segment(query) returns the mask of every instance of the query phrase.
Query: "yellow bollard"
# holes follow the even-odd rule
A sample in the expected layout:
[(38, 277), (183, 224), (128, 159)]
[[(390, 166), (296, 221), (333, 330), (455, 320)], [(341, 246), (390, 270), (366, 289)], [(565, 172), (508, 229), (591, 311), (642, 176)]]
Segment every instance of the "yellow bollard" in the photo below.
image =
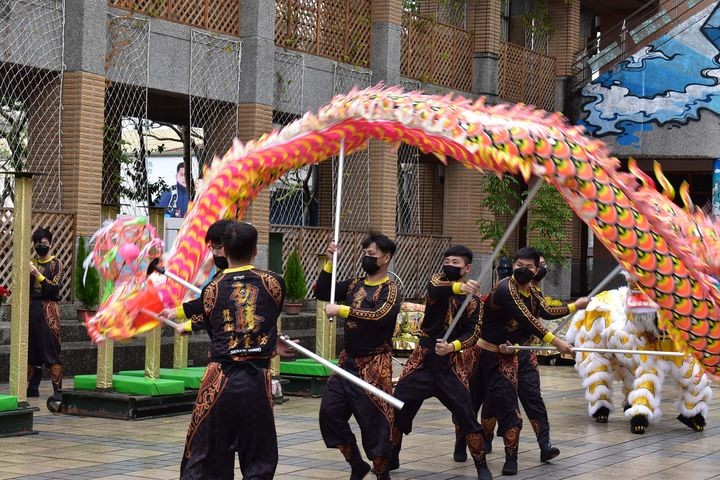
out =
[(9, 394), (17, 397), (19, 402), (27, 402), (29, 311), (29, 301), (30, 291), (29, 278), (31, 253), (32, 189), (32, 173), (18, 172), (15, 175), (15, 190), (13, 228), (12, 304), (11, 321), (10, 364)]
[[(325, 307), (329, 302), (317, 300), (316, 305), (316, 353), (326, 359), (333, 359), (336, 355), (336, 322), (332, 319), (328, 318), (325, 312)], [(322, 254), (317, 255), (318, 265), (318, 272), (322, 271), (326, 261), (326, 256)]]
[[(108, 390), (112, 388), (112, 380), (114, 365), (114, 342), (111, 340), (106, 340), (98, 345), (96, 369), (97, 375), (96, 384), (96, 388)], [(103, 205), (101, 208), (101, 217), (103, 221), (108, 220), (114, 221), (117, 217), (119, 213), (119, 208), (115, 205)], [(103, 299), (108, 292), (104, 291), (104, 282), (101, 282), (100, 298)]]
[[(146, 378), (156, 379), (160, 379), (161, 347), (161, 326), (150, 331), (145, 338), (145, 368), (144, 370)], [(149, 207), (149, 215), (150, 223), (156, 228), (158, 236), (161, 238), (163, 237), (164, 224), (164, 208), (160, 207)]]

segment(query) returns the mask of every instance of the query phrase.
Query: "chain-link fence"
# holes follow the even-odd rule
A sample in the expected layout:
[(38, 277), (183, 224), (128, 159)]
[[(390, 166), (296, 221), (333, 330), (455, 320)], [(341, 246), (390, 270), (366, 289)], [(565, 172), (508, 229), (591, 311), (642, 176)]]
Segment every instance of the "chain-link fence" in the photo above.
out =
[[(61, 207), (60, 184), (60, 140), (61, 108), (64, 52), (64, 2), (60, 0), (2, 0), (0, 4), (0, 170), (11, 171), (28, 171), (42, 173), (34, 178), (33, 207), (58, 211)], [(14, 199), (14, 182), (12, 176), (4, 175), (0, 177), (0, 207), (12, 207)]]
[[(271, 186), (270, 199), (270, 225), (285, 225), (310, 226), (317, 225), (317, 176), (318, 167), (313, 165), (290, 171)], [(304, 75), (305, 67), (303, 54), (277, 51), (274, 57), (275, 70), (274, 87), (274, 101), (273, 124), (274, 128), (280, 128), (289, 124), (301, 116), (303, 112), (304, 86)]]
[(149, 70), (149, 43), (150, 21), (133, 17), (129, 14), (124, 17), (108, 14), (105, 72), (106, 76), (105, 107), (105, 117), (103, 149), (102, 204), (119, 206), (120, 214), (135, 215), (147, 215), (149, 202), (146, 158), (148, 151), (146, 144), (148, 94), (147, 89)]
[[(341, 201), (340, 228), (347, 229), (363, 230), (369, 228), (370, 224), (370, 157), (368, 145), (365, 148), (350, 155), (346, 155), (344, 161), (343, 184), (343, 193)], [(336, 63), (334, 69), (334, 95), (348, 92), (354, 87), (361, 89), (369, 87), (371, 83), (372, 71), (348, 66)], [(335, 218), (337, 181), (338, 177), (338, 157), (333, 157), (332, 162), (332, 173), (333, 185), (332, 196), (333, 202), (332, 206), (333, 218)]]
[[(402, 143), (398, 151), (397, 170), (397, 192), (396, 233), (420, 234), (420, 182), (419, 159), (419, 148)], [(420, 90), (421, 85), (419, 81), (404, 79), (400, 82), (402, 87), (407, 92)]]
[(237, 136), (239, 124), (240, 65), (241, 59), (242, 42), (202, 31), (191, 30), (190, 86), (189, 105), (193, 156), (197, 159), (201, 172), (203, 166), (217, 156), (221, 157), (231, 147), (233, 138)]

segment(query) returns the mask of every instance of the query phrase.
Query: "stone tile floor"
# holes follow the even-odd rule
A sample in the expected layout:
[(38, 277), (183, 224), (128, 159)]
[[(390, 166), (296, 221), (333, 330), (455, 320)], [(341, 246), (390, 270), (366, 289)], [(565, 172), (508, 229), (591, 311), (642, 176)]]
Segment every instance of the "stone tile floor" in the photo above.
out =
[[(666, 416), (659, 424), (651, 426), (645, 435), (630, 434), (628, 420), (616, 412), (607, 425), (598, 424), (588, 417), (585, 399), (577, 373), (569, 366), (541, 366), (544, 399), (548, 406), (554, 444), (560, 448), (562, 454), (550, 464), (540, 464), (537, 446), (528, 424), (523, 433), (520, 449), (520, 470), (515, 479), (669, 479), (696, 480), (720, 477), (720, 407), (712, 404), (708, 427), (701, 433), (693, 432), (676, 420), (675, 401), (677, 388), (667, 385), (663, 406)], [(35, 418), (36, 435), (0, 439), (0, 479), (177, 479), (189, 415), (130, 422), (49, 414), (44, 398), (31, 400), (32, 404), (41, 408)], [(275, 408), (280, 458), (276, 479), (349, 479), (349, 470), (338, 451), (326, 449), (319, 434), (317, 416), (320, 400), (291, 397), (289, 401)], [(454, 463), (451, 456), (454, 438), (450, 415), (436, 400), (430, 400), (424, 405), (416, 421), (413, 434), (406, 438), (401, 456), (401, 469), (392, 473), (392, 479), (476, 479), (472, 462)], [(488, 462), (492, 472), (499, 477), (503, 461), (501, 440), (497, 438)], [(49, 393), (49, 382), (43, 382), (43, 396)], [(7, 392), (7, 385), (0, 385), (0, 392)], [(713, 386), (717, 398), (720, 388)], [(622, 404), (616, 392), (616, 404)], [(242, 478), (238, 468), (235, 478)]]

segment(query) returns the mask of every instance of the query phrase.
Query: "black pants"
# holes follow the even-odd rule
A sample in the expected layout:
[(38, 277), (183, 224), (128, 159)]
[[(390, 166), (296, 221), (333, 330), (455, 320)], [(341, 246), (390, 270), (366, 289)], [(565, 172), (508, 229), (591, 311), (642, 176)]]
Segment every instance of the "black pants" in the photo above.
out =
[(522, 418), (519, 411), (518, 394), (519, 372), (517, 355), (508, 355), (484, 350), (482, 354), (483, 360), (480, 366), (486, 389), (485, 403), (483, 409), (488, 408), (497, 419), (499, 424), (498, 435), (502, 436), (508, 429), (515, 427), (522, 429)]
[[(543, 444), (550, 444), (550, 437), (549, 424), (546, 406), (541, 395), (541, 388), (536, 353), (529, 351), (519, 351), (517, 355), (518, 359), (518, 397), (537, 437), (538, 443)], [(485, 403), (482, 408), (482, 425), (488, 425), (496, 417), (491, 403)], [(493, 432), (485, 432), (491, 435)]]
[[(334, 373), (328, 381), (321, 401), (319, 417), (320, 428), (323, 439), (328, 448), (335, 448), (345, 445), (354, 445), (358, 442), (349, 425), (350, 416), (354, 416), (360, 428), (363, 448), (369, 459), (384, 458), (389, 459), (392, 452), (391, 435), (395, 413), (392, 406)], [(392, 377), (391, 354), (389, 351), (366, 357), (352, 357), (343, 352), (340, 356), (338, 366), (387, 393), (392, 393)]]
[(404, 434), (410, 433), (412, 429), (412, 423), (422, 404), (428, 398), (435, 397), (452, 413), (463, 434), (478, 433), (482, 431), (481, 427), (477, 420), (477, 414), (473, 409), (470, 390), (467, 376), (468, 371), (459, 366), (454, 353), (447, 356), (438, 356), (432, 350), (418, 346), (413, 352), (395, 389), (395, 397), (405, 402), (404, 408), (396, 414), (396, 426)]
[(181, 468), (181, 479), (233, 479), (234, 459), (237, 453), (244, 480), (266, 480), (273, 479), (278, 461), (277, 440), (272, 407), (270, 370), (249, 365), (233, 366), (224, 370), (218, 362), (211, 362), (208, 366), (199, 391), (188, 432)]

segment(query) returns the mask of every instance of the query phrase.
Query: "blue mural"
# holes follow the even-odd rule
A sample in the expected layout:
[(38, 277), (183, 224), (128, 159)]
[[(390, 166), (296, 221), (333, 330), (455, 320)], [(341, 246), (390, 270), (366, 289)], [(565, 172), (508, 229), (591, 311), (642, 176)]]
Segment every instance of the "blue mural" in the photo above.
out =
[(708, 110), (720, 114), (720, 4), (709, 7), (676, 27), (668, 33), (607, 72), (600, 75), (583, 88), (582, 95), (590, 99), (583, 107), (584, 119), (578, 123), (584, 124), (589, 132), (597, 136), (615, 135), (619, 145), (640, 147), (640, 133), (670, 124), (686, 124), (699, 119), (702, 110)]

